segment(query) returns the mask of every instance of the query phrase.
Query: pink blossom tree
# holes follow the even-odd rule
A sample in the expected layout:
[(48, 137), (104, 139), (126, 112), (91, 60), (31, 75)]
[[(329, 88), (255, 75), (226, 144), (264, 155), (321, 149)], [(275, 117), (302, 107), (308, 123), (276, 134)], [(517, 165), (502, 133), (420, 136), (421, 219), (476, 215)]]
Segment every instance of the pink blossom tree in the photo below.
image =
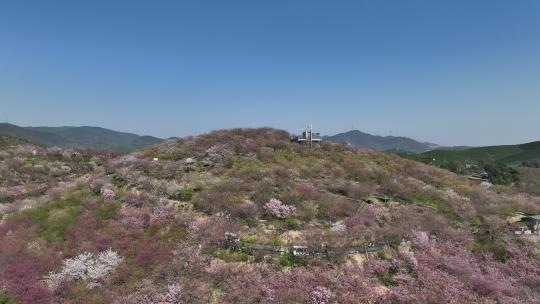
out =
[(271, 198), (264, 206), (266, 211), (273, 216), (279, 218), (284, 218), (288, 217), (292, 215), (296, 212), (296, 207), (282, 203), (281, 201), (275, 198)]

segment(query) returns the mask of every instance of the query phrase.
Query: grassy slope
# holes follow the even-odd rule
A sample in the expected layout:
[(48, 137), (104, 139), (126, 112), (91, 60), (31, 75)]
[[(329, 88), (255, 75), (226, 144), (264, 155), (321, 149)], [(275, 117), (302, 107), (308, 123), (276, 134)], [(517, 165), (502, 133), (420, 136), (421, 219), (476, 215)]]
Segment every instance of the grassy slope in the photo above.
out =
[(7, 135), (4, 135), (0, 134), (0, 147), (14, 146), (16, 145), (23, 144), (27, 144), (30, 143), (26, 140), (20, 138)]

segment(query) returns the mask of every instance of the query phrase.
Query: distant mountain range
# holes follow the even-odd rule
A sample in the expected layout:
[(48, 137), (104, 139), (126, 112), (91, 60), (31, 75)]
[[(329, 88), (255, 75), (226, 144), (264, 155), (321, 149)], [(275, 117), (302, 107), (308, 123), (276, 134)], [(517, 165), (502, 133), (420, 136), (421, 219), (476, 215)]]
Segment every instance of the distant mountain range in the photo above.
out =
[(0, 134), (3, 134), (23, 139), (34, 143), (67, 148), (99, 148), (121, 150), (133, 150), (145, 147), (154, 144), (162, 142), (162, 139), (151, 136), (142, 136), (135, 134), (110, 130), (105, 128), (84, 126), (78, 127), (71, 127), (67, 126), (61, 127), (22, 127), (7, 123), (0, 123)]
[(524, 144), (478, 147), (466, 149), (458, 151), (440, 150), (429, 151), (412, 156), (412, 158), (418, 160), (438, 165), (443, 165), (450, 162), (466, 163), (479, 162), (499, 162), (508, 164), (512, 164), (530, 161), (540, 161), (540, 141), (537, 141)]
[(347, 132), (338, 134), (331, 136), (326, 136), (322, 139), (332, 142), (344, 143), (359, 147), (369, 148), (377, 150), (388, 151), (414, 153), (419, 153), (437, 149), (454, 150), (458, 150), (466, 148), (461, 146), (453, 147), (443, 147), (433, 143), (421, 142), (415, 140), (407, 137), (385, 136), (381, 136), (373, 135), (356, 130), (352, 130)]

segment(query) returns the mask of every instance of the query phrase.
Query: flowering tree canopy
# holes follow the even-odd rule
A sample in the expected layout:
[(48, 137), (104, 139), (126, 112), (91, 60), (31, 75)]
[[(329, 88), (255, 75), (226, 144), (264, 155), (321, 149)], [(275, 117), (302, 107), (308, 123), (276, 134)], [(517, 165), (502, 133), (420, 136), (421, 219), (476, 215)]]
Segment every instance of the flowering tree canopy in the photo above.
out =
[(284, 204), (279, 200), (275, 198), (271, 198), (265, 205), (265, 209), (272, 215), (278, 218), (284, 218), (293, 215), (296, 211), (296, 207)]
[(114, 269), (123, 259), (114, 251), (109, 249), (98, 254), (96, 259), (92, 253), (85, 252), (73, 258), (64, 260), (62, 270), (59, 272), (52, 272), (43, 278), (43, 280), (47, 286), (52, 289), (56, 289), (63, 280), (84, 280), (90, 289), (99, 285), (99, 279), (111, 273)]

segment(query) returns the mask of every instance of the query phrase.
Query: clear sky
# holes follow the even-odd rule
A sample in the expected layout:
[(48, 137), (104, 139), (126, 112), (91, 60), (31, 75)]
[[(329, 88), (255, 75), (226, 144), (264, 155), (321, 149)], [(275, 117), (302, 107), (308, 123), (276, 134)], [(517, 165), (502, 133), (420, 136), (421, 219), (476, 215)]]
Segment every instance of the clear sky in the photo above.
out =
[(519, 143), (540, 139), (540, 1), (474, 1), (410, 1), (316, 1), (197, 0), (189, 1), (10, 1), (0, 0), (0, 120), (22, 125), (91, 125), (164, 137), (195, 134), (221, 128), (270, 126), (296, 132), (309, 121), (324, 135), (355, 129), (381, 135), (402, 135), (447, 145), (478, 145)]

